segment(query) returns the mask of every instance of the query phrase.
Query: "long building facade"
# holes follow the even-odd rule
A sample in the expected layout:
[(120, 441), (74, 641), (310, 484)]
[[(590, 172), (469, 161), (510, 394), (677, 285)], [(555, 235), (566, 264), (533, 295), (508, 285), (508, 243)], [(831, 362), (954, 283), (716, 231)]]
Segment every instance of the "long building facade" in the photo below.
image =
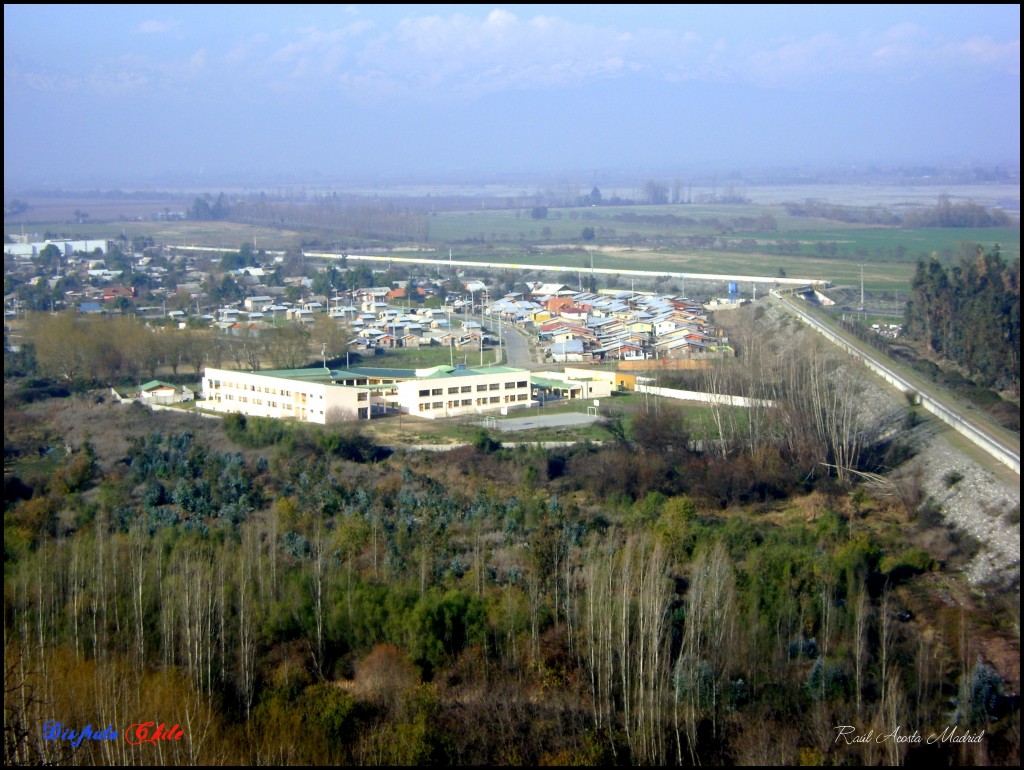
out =
[(323, 424), (352, 420), (370, 419), (373, 415), (397, 410), (420, 418), (432, 419), (524, 407), (531, 405), (530, 375), (527, 370), (499, 366), (475, 369), (460, 367), (439, 366), (420, 370), (361, 368), (341, 370), (319, 368), (247, 372), (207, 368), (204, 373), (202, 407), (216, 412), (241, 414)]

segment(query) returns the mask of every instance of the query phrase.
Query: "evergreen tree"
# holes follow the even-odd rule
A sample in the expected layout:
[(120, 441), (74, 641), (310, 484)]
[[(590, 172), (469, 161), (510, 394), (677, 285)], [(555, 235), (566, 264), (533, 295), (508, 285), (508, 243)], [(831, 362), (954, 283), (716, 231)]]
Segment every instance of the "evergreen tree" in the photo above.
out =
[(947, 270), (934, 257), (927, 262), (919, 261), (912, 283), (911, 295), (906, 312), (906, 331), (909, 336), (924, 343), (928, 349), (961, 365), (984, 385), (1019, 389), (1020, 300), (1019, 263), (1007, 264), (996, 247), (987, 253), (979, 246), (973, 259), (962, 258), (960, 265)]

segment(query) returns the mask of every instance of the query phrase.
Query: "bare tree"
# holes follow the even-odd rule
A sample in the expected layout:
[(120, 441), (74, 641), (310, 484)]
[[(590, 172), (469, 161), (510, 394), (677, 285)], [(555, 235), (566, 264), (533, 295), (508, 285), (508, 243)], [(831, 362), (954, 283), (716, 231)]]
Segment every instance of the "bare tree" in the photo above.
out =
[(237, 682), (246, 712), (246, 719), (250, 719), (255, 690), (256, 641), (255, 639), (256, 617), (258, 605), (253, 589), (254, 584), (253, 571), (259, 572), (263, 558), (259, 540), (259, 534), (253, 525), (242, 526), (241, 533), (242, 538), (241, 549), (236, 567), (236, 609), (238, 625), (237, 640)]
[(190, 366), (197, 377), (201, 375), (203, 368), (211, 358), (214, 346), (209, 332), (205, 330), (189, 329), (182, 330), (178, 335), (180, 350), (180, 358), (186, 365)]
[(869, 612), (869, 606), (866, 587), (862, 583), (853, 600), (854, 614), (854, 627), (853, 646), (855, 677), (855, 690), (856, 706), (858, 717), (862, 715), (862, 696), (864, 685), (864, 673), (866, 661), (867, 632), (870, 619)]
[(664, 738), (665, 716), (668, 688), (668, 615), (671, 599), (671, 583), (668, 579), (667, 560), (662, 548), (647, 536), (632, 538), (619, 549), (590, 554), (578, 576), (582, 585), (579, 595), (568, 600), (576, 612), (574, 627), (577, 631), (576, 650), (589, 673), (595, 729), (609, 729), (620, 721), (634, 760), (644, 763), (664, 763), (666, 756)]
[(703, 550), (698, 556), (691, 569), (691, 580), (686, 599), (687, 615), (680, 652), (674, 666), (675, 712), (677, 748), (682, 753), (680, 726), (681, 721), (687, 738), (687, 748), (692, 762), (699, 763), (697, 727), (702, 718), (710, 717), (713, 729), (717, 734), (723, 687), (732, 651), (735, 617), (735, 575), (724, 545), (719, 541), (712, 548)]
[(261, 339), (263, 350), (276, 369), (292, 369), (297, 368), (307, 363), (310, 357), (310, 333), (305, 327), (299, 324), (286, 324), (282, 326), (261, 331)]

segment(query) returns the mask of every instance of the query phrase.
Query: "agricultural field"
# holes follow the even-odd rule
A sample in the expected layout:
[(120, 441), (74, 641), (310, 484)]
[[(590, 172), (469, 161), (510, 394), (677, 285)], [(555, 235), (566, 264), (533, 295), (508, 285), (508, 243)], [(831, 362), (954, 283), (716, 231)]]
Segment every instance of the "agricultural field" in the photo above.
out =
[[(188, 196), (148, 200), (95, 198), (28, 198), (29, 211), (4, 221), (6, 234), (23, 233), (36, 237), (114, 238), (152, 238), (157, 244), (200, 245), (237, 249), (242, 242), (255, 242), (258, 249), (277, 250), (304, 248), (376, 253), (391, 251), (443, 260), (449, 251), (458, 260), (564, 266), (569, 274), (590, 269), (655, 270), (800, 277), (827, 280), (838, 286), (861, 286), (869, 293), (906, 293), (918, 258), (933, 254), (949, 266), (981, 244), (988, 251), (997, 245), (1006, 260), (1020, 259), (1020, 227), (966, 228), (911, 228), (839, 222), (814, 216), (792, 216), (780, 201), (781, 187), (769, 203), (605, 206), (561, 208), (544, 206), (543, 212), (507, 198), (482, 198), (479, 210), (425, 211), (424, 199), (410, 198), (381, 202), (425, 220), (425, 241), (409, 242), (404, 235), (381, 232), (357, 237), (326, 217), (315, 225), (283, 219), (274, 227), (230, 221), (155, 221), (156, 214), (188, 210)], [(862, 189), (847, 202), (842, 187), (822, 188), (821, 197), (839, 205), (897, 209), (928, 204), (922, 192), (909, 203), (887, 188), (879, 188), (876, 200)], [(307, 204), (290, 202), (280, 210), (294, 214)], [(793, 201), (816, 188), (794, 188)], [(617, 285), (606, 278), (603, 285)]]
[[(944, 263), (952, 261), (966, 244), (993, 248), (996, 244), (1007, 259), (1020, 258), (1020, 228), (938, 228), (912, 229), (840, 223), (819, 219), (788, 216), (780, 206), (703, 206), (656, 206), (604, 207), (597, 209), (550, 209), (547, 219), (533, 220), (529, 211), (442, 212), (430, 218), (430, 242), (457, 244), (454, 252), (457, 259), (473, 259), (475, 251), (483, 261), (495, 261), (500, 254), (519, 264), (561, 264), (585, 271), (592, 265), (597, 268), (750, 274), (772, 276), (784, 271), (786, 275), (827, 279), (839, 285), (860, 283), (860, 265), (865, 265), (864, 282), (866, 290), (886, 292), (908, 285), (919, 257), (936, 253)], [(751, 231), (719, 234), (738, 220), (755, 220), (769, 216), (776, 224), (777, 232)], [(594, 240), (585, 242), (580, 235), (587, 226), (595, 229)], [(621, 217), (637, 217), (647, 221), (621, 221)]]

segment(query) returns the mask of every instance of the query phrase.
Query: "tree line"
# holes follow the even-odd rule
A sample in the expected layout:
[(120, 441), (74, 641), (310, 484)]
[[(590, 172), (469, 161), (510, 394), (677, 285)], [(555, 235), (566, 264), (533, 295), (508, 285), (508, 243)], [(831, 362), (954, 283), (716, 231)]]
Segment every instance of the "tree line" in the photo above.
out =
[(887, 209), (879, 207), (862, 207), (839, 205), (810, 199), (802, 202), (788, 202), (784, 204), (787, 214), (797, 217), (814, 217), (850, 223), (921, 228), (973, 228), (1006, 227), (1013, 225), (1009, 215), (997, 208), (989, 209), (970, 201), (953, 203), (947, 194), (941, 194), (936, 205), (909, 212), (901, 216)]
[(239, 222), (273, 227), (331, 231), (333, 238), (351, 238), (371, 240), (426, 243), (429, 238), (429, 221), (427, 213), (387, 202), (375, 203), (354, 203), (322, 198), (304, 203), (278, 202), (265, 199), (236, 201), (231, 210), (231, 220)]
[(919, 260), (911, 287), (911, 293), (906, 310), (906, 335), (924, 344), (928, 350), (954, 362), (981, 384), (1020, 393), (1020, 260), (1010, 263), (1003, 259), (997, 247), (988, 253), (979, 246), (973, 259), (962, 257), (960, 264), (947, 269), (937, 259)]
[(341, 360), (349, 348), (350, 330), (334, 319), (322, 315), (311, 325), (288, 321), (254, 330), (244, 328), (225, 333), (205, 327), (186, 326), (183, 330), (172, 324), (155, 325), (131, 316), (88, 317), (69, 311), (55, 314), (29, 314), (25, 337), (17, 352), (12, 352), (9, 339), (5, 347), (5, 375), (40, 377), (76, 387), (115, 386), (156, 378), (162, 373), (175, 378), (187, 374), (198, 380), (205, 366), (220, 367), (230, 363), (237, 369), (257, 370), (270, 367), (284, 369), (299, 368), (324, 355), (331, 361)]

